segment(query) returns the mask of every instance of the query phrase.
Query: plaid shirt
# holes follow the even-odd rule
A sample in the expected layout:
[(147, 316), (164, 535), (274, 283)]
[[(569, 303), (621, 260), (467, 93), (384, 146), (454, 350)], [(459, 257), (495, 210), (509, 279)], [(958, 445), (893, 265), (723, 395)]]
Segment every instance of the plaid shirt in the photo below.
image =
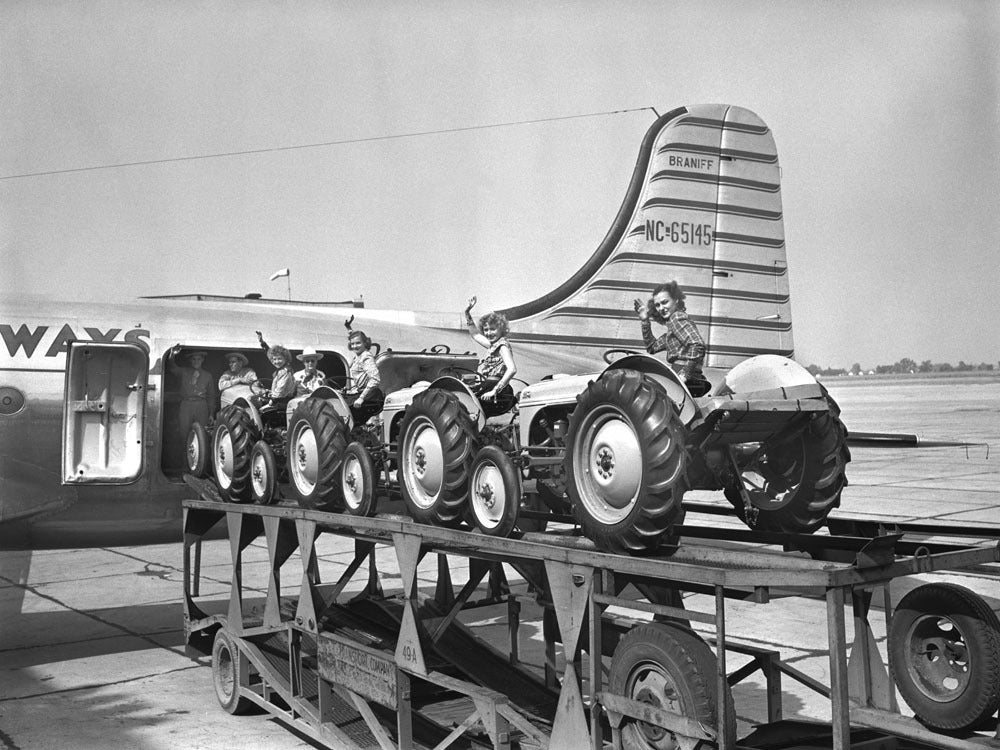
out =
[(374, 356), (370, 351), (365, 350), (356, 355), (350, 366), (349, 372), (350, 378), (350, 387), (347, 392), (363, 397), (375, 388), (380, 387), (380, 374)]
[(684, 310), (675, 310), (666, 321), (667, 332), (657, 338), (653, 337), (649, 319), (640, 321), (644, 344), (651, 355), (665, 350), (668, 362), (679, 364), (680, 374), (685, 380), (689, 380), (694, 376), (701, 376), (701, 370), (706, 351), (704, 341)]

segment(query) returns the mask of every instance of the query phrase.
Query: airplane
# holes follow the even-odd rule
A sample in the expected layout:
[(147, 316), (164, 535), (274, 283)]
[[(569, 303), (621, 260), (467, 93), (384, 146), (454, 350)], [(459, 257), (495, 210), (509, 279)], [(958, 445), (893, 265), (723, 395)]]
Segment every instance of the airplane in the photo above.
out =
[[(476, 355), (460, 314), (366, 309), (353, 303), (314, 303), (198, 294), (142, 298), (130, 302), (53, 304), (51, 300), (4, 298), (0, 309), (0, 549), (135, 545), (175, 541), (181, 537), (181, 500), (192, 494), (184, 482), (184, 437), (176, 433), (179, 383), (164, 359), (174, 344), (208, 353), (203, 366), (217, 377), (225, 370), (225, 353), (241, 351), (262, 378), (272, 371), (254, 331), (297, 352), (308, 346), (324, 354), (322, 370), (336, 382), (344, 380), (351, 357), (342, 325), (348, 316), (380, 346), (379, 362), (392, 364), (385, 392), (433, 376), (449, 363), (475, 367)], [(769, 127), (753, 112), (731, 104), (708, 104), (674, 109), (658, 117), (644, 136), (626, 195), (607, 235), (581, 267), (557, 288), (533, 301), (506, 309), (519, 376), (529, 383), (557, 373), (580, 374), (600, 370), (602, 353), (610, 349), (643, 350), (632, 299), (648, 296), (655, 285), (675, 278), (687, 293), (688, 312), (707, 341), (707, 367), (728, 368), (757, 353), (794, 357), (777, 150)]]

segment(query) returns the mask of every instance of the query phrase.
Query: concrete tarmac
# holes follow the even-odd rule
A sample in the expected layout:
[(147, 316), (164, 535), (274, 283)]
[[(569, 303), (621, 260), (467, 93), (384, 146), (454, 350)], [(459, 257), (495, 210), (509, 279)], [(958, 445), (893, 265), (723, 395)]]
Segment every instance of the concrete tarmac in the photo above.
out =
[[(298, 748), (319, 746), (266, 715), (238, 717), (227, 715), (216, 702), (208, 658), (185, 655), (182, 625), (182, 547), (179, 543), (155, 546), (0, 553), (0, 750), (49, 750), (53, 748), (176, 750), (198, 748)], [(988, 525), (1000, 530), (1000, 458), (981, 445), (966, 449), (855, 450), (839, 516)], [(825, 641), (826, 617), (823, 602), (788, 598), (763, 605), (728, 603), (729, 636), (742, 643), (777, 649), (790, 664), (828, 685), (829, 667)], [(203, 593), (226, 595), (230, 578), (228, 542), (221, 539), (204, 544)], [(830, 720), (830, 706), (825, 699), (785, 677), (784, 717)], [(733, 689), (741, 736), (765, 717), (764, 686), (759, 674)], [(527, 664), (542, 668), (539, 611), (521, 580), (509, 573), (513, 592), (523, 594), (522, 629), (535, 634), (521, 656)], [(919, 582), (945, 579), (974, 589), (1000, 611), (998, 578), (959, 574), (903, 580), (892, 587), (894, 601)], [(504, 644), (506, 609), (476, 611), (479, 633), (498, 645)], [(245, 553), (246, 579), (262, 591), (268, 552), (260, 539)], [(341, 565), (353, 556), (350, 541), (324, 536), (318, 544), (323, 565)], [(738, 519), (689, 513), (688, 522), (743, 528)], [(846, 410), (868, 393), (830, 388)], [(387, 590), (399, 581), (389, 554), (379, 563)], [(435, 578), (433, 565), (420, 567), (420, 588), (432, 594)], [(884, 623), (872, 616), (879, 648), (885, 658)], [(711, 604), (691, 595), (685, 606), (710, 612)], [(714, 493), (699, 493), (692, 500), (726, 503)], [(463, 564), (454, 569), (456, 586), (463, 582)], [(729, 663), (730, 672), (742, 663), (735, 655)]]

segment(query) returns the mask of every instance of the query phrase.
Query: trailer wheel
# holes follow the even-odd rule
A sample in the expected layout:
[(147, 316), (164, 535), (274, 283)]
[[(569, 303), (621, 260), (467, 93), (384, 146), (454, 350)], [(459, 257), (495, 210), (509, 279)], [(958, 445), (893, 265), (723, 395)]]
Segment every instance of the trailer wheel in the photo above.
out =
[(251, 499), (250, 488), (251, 462), (250, 457), (253, 444), (260, 438), (259, 430), (250, 415), (243, 409), (235, 405), (230, 405), (222, 412), (213, 436), (212, 466), (215, 479), (223, 498), (232, 502), (245, 502)]
[(517, 523), (521, 494), (520, 474), (510, 458), (498, 445), (486, 445), (479, 450), (474, 459), (469, 492), (469, 502), (475, 524), (484, 533), (491, 536), (508, 537)]
[(200, 422), (194, 421), (189, 431), (186, 444), (186, 458), (188, 472), (195, 477), (202, 478), (208, 474), (211, 451), (211, 441), (205, 427)]
[(278, 472), (276, 460), (269, 444), (262, 439), (255, 443), (251, 452), (251, 475), (250, 480), (251, 494), (255, 503), (262, 505), (269, 505), (277, 501), (277, 478)]
[(963, 730), (975, 728), (1000, 708), (1000, 624), (995, 613), (980, 596), (965, 588), (951, 584), (934, 583), (920, 586), (903, 597), (892, 615), (889, 636), (889, 661), (892, 675), (904, 699), (920, 721), (930, 727), (941, 730)]
[(576, 407), (571, 416), (564, 464), (568, 479), (568, 490), (575, 513), (584, 533), (602, 550), (619, 553), (636, 554), (655, 548), (683, 517), (682, 499), (684, 490), (686, 455), (683, 448), (683, 427), (672, 403), (662, 386), (641, 373), (629, 370), (613, 370), (605, 373), (578, 396)]
[(212, 670), (215, 693), (220, 704), (227, 713), (234, 715), (246, 714), (253, 710), (255, 703), (240, 695), (240, 661), (242, 657), (237, 646), (224, 629), (220, 628), (216, 633), (213, 643), (212, 654)]
[(338, 510), (342, 505), (340, 468), (347, 444), (347, 429), (331, 403), (318, 398), (307, 398), (296, 407), (291, 418), (287, 435), (287, 450), (290, 485), (297, 496), (299, 507), (318, 510)]
[(438, 389), (428, 389), (416, 395), (405, 414), (401, 425), (398, 454), (398, 472), (401, 495), (412, 517), (419, 522), (426, 524), (455, 527), (462, 521), (475, 447), (475, 429), (465, 409), (454, 395)]
[(342, 492), (344, 499), (344, 509), (347, 514), (366, 517), (375, 515), (376, 505), (375, 483), (376, 479), (374, 464), (370, 455), (362, 443), (354, 441), (347, 445), (342, 462), (341, 474)]
[[(714, 729), (718, 723), (717, 661), (709, 646), (694, 632), (678, 625), (663, 623), (647, 623), (631, 628), (619, 641), (611, 661), (609, 677), (609, 692), (703, 723)], [(673, 750), (681, 745), (674, 734), (667, 729), (634, 719), (626, 719), (622, 726), (622, 750)], [(735, 737), (735, 714), (728, 686), (723, 704), (729, 737)]]
[[(842, 491), (847, 483), (845, 468), (851, 458), (847, 443), (847, 431), (839, 417), (840, 410), (834, 399), (827, 395), (829, 412), (814, 418), (804, 431), (785, 439), (779, 438), (769, 444), (763, 444), (750, 464), (742, 468), (741, 480), (757, 513), (753, 527), (761, 530), (788, 533), (811, 533), (822, 526), (833, 509), (839, 506)], [(739, 486), (731, 486), (724, 489), (725, 496), (735, 508), (738, 516), (750, 526)]]

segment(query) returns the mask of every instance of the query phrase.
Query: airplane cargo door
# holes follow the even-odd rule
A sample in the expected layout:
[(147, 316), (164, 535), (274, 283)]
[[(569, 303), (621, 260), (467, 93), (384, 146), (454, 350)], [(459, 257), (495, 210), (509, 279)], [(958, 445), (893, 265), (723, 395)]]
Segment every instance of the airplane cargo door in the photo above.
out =
[(144, 450), (143, 442), (148, 368), (148, 352), (137, 344), (72, 342), (69, 347), (67, 357), (63, 428), (63, 448), (62, 467), (64, 484), (104, 483), (109, 484), (123, 484), (135, 481), (142, 474)]

